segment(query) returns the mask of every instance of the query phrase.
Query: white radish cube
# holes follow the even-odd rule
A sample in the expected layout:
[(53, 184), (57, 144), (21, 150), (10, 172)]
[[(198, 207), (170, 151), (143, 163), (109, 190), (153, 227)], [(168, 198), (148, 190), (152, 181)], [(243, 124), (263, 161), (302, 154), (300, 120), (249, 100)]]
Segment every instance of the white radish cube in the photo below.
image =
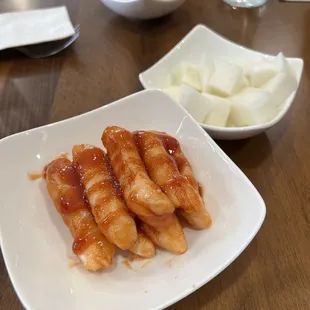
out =
[(203, 96), (205, 100), (205, 104), (210, 107), (208, 112), (203, 122), (204, 124), (209, 125), (221, 127), (225, 127), (231, 110), (231, 103), (229, 100), (208, 94), (203, 94)]
[(246, 59), (242, 58), (239, 58), (241, 59), (236, 59), (232, 62), (234, 63), (243, 69), (243, 76), (244, 74), (247, 78), (249, 75), (249, 73), (252, 66), (253, 62), (254, 61)]
[(226, 97), (234, 94), (238, 86), (243, 75), (243, 69), (239, 66), (224, 60), (214, 60), (214, 72), (209, 82), (208, 88), (209, 87), (212, 93), (222, 96)]
[(271, 96), (270, 103), (271, 104), (276, 107), (280, 107), (285, 101), (292, 93), (294, 91), (297, 89), (298, 83), (296, 77), (292, 76), (290, 73), (286, 72), (282, 72), (280, 73), (279, 73), (264, 85), (262, 89), (266, 90), (266, 91), (270, 92)]
[(283, 71), (288, 73), (294, 77), (296, 78), (296, 73), (294, 69), (288, 61), (284, 56), (282, 53), (280, 53), (275, 57), (274, 62), (277, 66), (279, 70), (279, 71)]
[(298, 85), (296, 74), (294, 70), (290, 64), (283, 55), (282, 53), (277, 55), (274, 61), (277, 65), (281, 73), (279, 73), (261, 87), (265, 90), (269, 91), (271, 94), (271, 104), (279, 108), (291, 94), (297, 89)]
[(176, 69), (173, 75), (173, 77), (172, 81), (174, 85), (178, 85), (185, 84), (194, 88), (198, 91), (202, 91), (201, 78), (200, 72), (198, 68), (198, 67), (192, 64), (186, 63), (181, 63)]
[(200, 66), (201, 70), (201, 78), (202, 88), (202, 92), (208, 92), (210, 91), (209, 86), (209, 82), (214, 71), (214, 68), (213, 61), (205, 55)]
[(179, 90), (180, 86), (169, 86), (171, 87), (164, 88), (163, 91), (167, 94), (173, 99), (178, 102), (179, 100)]
[(189, 94), (197, 94), (197, 91), (193, 88), (186, 85), (181, 85), (179, 86), (171, 86), (163, 89), (164, 92), (168, 94), (171, 98), (175, 100), (175, 101), (183, 106), (186, 101)]
[(280, 71), (278, 66), (277, 66), (275, 62), (271, 62), (266, 60), (261, 61), (253, 64), (249, 72), (249, 79), (251, 86), (255, 87), (259, 87), (267, 82), (273, 77)]
[(274, 118), (277, 113), (276, 107), (270, 103), (271, 96), (268, 92), (260, 89), (252, 88), (248, 88), (240, 93), (231, 97), (232, 107), (231, 113), (229, 118), (229, 122), (234, 124), (237, 126), (247, 126), (261, 124), (265, 123)]
[(209, 112), (210, 111), (210, 107), (206, 102), (206, 100), (203, 95), (197, 92), (193, 93), (188, 92), (182, 96), (180, 100), (181, 100), (181, 104), (197, 122), (203, 122), (206, 116)]
[(249, 86), (249, 82), (247, 78), (243, 75), (240, 80), (237, 86), (236, 85), (236, 89), (235, 92), (237, 93), (243, 90), (245, 90), (243, 89)]

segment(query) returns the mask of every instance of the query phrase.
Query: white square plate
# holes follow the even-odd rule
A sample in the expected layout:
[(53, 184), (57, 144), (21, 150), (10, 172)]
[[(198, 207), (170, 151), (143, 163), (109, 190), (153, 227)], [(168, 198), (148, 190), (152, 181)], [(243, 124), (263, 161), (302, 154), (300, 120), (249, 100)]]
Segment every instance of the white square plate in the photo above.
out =
[[(16, 291), (27, 310), (70, 310), (133, 309), (137, 310), (162, 309), (179, 300), (209, 281), (230, 264), (246, 247), (258, 231), (264, 219), (266, 210), (262, 199), (257, 191), (241, 171), (223, 152), (183, 108), (178, 105), (166, 95), (158, 91), (150, 90), (138, 93), (96, 110), (64, 121), (31, 130), (8, 137), (0, 141), (0, 186), (2, 190), (2, 201), (0, 211), (0, 236), (2, 251), (9, 274)], [(44, 180), (29, 181), (26, 174), (30, 171), (40, 171), (43, 166), (62, 152), (71, 153), (72, 146), (77, 143), (90, 143), (101, 146), (100, 137), (105, 127), (110, 125), (120, 125), (130, 130), (145, 129), (154, 129), (167, 132), (178, 138), (195, 171), (197, 177), (204, 187), (204, 198), (213, 219), (212, 228), (203, 231), (185, 230), (188, 243), (188, 251), (184, 255), (178, 256), (158, 250), (156, 256), (146, 265), (137, 265), (132, 271), (121, 263), (124, 259), (121, 255), (117, 255), (115, 267), (105, 272), (91, 273), (86, 271), (80, 266), (68, 268), (68, 259), (71, 255), (72, 238), (67, 228), (53, 206), (46, 189)]]
[[(252, 50), (232, 42), (222, 37), (203, 25), (197, 25), (170, 51), (151, 67), (144, 72), (140, 73), (139, 78), (141, 83), (145, 89), (162, 89), (170, 86), (170, 77), (175, 67), (183, 61), (192, 63), (200, 67), (204, 56), (208, 56), (211, 59), (217, 57), (229, 59), (241, 64), (247, 61), (256, 61), (265, 58), (270, 59), (276, 57)], [(204, 124), (200, 124), (213, 138), (218, 139), (231, 140), (247, 138), (256, 135), (265, 131), (279, 122), (289, 110), (294, 100), (296, 94), (296, 90), (288, 97), (279, 113), (270, 121), (264, 124), (242, 127), (218, 127)], [(296, 72), (296, 76), (299, 84), (301, 79), (303, 68), (303, 60), (299, 58), (287, 58), (287, 59)]]

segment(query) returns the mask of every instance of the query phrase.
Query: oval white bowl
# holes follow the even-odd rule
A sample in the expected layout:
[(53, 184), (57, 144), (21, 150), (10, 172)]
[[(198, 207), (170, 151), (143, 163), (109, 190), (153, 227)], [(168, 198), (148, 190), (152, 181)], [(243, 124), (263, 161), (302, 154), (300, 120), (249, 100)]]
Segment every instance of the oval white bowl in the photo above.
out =
[(170, 13), (177, 9), (179, 6), (185, 2), (185, 0), (101, 0), (101, 2), (114, 12), (125, 17), (135, 19), (151, 19), (161, 17)]
[[(196, 64), (200, 61), (202, 55), (207, 54), (210, 58), (217, 57), (231, 57), (232, 59), (257, 60), (262, 57), (271, 58), (276, 57), (255, 51), (234, 43), (222, 37), (203, 25), (198, 25), (193, 29), (169, 52), (151, 67), (139, 75), (139, 79), (144, 88), (149, 89), (162, 89), (169, 86), (169, 81), (165, 77), (169, 76), (176, 65), (183, 61), (187, 61)], [(294, 100), (296, 92), (295, 90), (287, 99), (276, 117), (267, 123), (252, 126), (242, 127), (219, 127), (207, 125), (199, 123), (214, 139), (229, 140), (234, 140), (252, 137), (265, 131), (279, 122), (289, 110)], [(299, 85), (303, 69), (303, 60), (299, 58), (287, 58), (289, 62), (296, 72)]]

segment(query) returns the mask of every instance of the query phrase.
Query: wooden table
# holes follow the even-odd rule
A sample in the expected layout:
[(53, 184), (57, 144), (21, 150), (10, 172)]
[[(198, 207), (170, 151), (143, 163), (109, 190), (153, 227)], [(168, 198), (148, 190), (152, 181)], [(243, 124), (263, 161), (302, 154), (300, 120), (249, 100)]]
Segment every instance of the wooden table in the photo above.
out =
[[(142, 89), (137, 77), (139, 72), (147, 68), (168, 51), (196, 24), (203, 23), (229, 39), (260, 51), (274, 54), (282, 50), (286, 56), (302, 57), (305, 61), (303, 78), (293, 107), (283, 121), (266, 133), (251, 139), (237, 142), (219, 142), (219, 144), (245, 173), (259, 190), (267, 205), (267, 217), (257, 237), (232, 265), (204, 287), (170, 308), (174, 310), (189, 309), (310, 309), (310, 106), (309, 102), (310, 94), (310, 4), (300, 3), (286, 3), (270, 0), (266, 7), (255, 10), (234, 10), (219, 0), (189, 0), (175, 13), (159, 20), (146, 22), (131, 22), (115, 15), (96, 0), (79, 1), (73, 0), (20, 0), (10, 1), (0, 1), (0, 12), (38, 8), (59, 4), (67, 4), (73, 23), (81, 24), (81, 35), (75, 45), (58, 55), (47, 59), (31, 60), (14, 51), (0, 52), (0, 136), (4, 137), (17, 132), (74, 116), (96, 108)], [(12, 287), (1, 256), (0, 261), (0, 310), (23, 309)]]

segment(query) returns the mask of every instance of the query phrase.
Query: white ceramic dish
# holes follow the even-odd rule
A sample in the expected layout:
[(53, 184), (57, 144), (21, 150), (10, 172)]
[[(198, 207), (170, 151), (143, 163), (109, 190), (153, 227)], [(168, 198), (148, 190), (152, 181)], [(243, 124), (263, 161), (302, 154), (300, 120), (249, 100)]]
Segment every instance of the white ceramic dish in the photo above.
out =
[[(229, 265), (246, 247), (256, 234), (263, 222), (266, 210), (263, 200), (252, 184), (239, 169), (185, 110), (163, 93), (155, 90), (149, 90), (138, 93), (96, 110), (64, 121), (31, 130), (5, 138), (0, 141), (0, 159), (2, 199), (0, 211), (0, 237), (3, 256), (12, 282), (19, 297), (26, 309), (63, 310), (135, 309), (139, 310), (162, 309), (191, 293), (209, 281)], [(205, 190), (204, 197), (214, 222), (211, 228), (203, 231), (185, 230), (189, 249), (184, 255), (178, 256), (158, 250), (156, 256), (145, 266), (135, 266), (135, 271), (129, 269), (122, 263), (123, 259), (122, 255), (117, 255), (115, 267), (103, 273), (89, 273), (80, 266), (69, 268), (68, 263), (71, 252), (72, 238), (67, 228), (53, 206), (46, 189), (44, 180), (29, 181), (26, 174), (30, 171), (40, 171), (43, 166), (62, 152), (70, 153), (73, 145), (77, 143), (91, 143), (100, 146), (100, 136), (105, 127), (114, 124), (130, 129), (154, 129), (168, 132), (178, 138), (191, 162), (198, 178)]]
[[(198, 65), (203, 54), (207, 54), (210, 58), (217, 57), (229, 57), (237, 60), (244, 59), (255, 60), (259, 59), (263, 56), (268, 58), (275, 57), (264, 54), (245, 48), (230, 41), (218, 35), (203, 25), (198, 25), (193, 29), (167, 54), (151, 67), (139, 75), (140, 81), (144, 88), (149, 89), (161, 89), (169, 86), (169, 80), (165, 77), (169, 76), (176, 65), (183, 61), (187, 61)], [(265, 131), (280, 121), (288, 111), (292, 104), (296, 93), (295, 91), (286, 101), (283, 108), (275, 118), (266, 124), (244, 127), (218, 127), (202, 124), (200, 124), (213, 138), (218, 139), (231, 140), (247, 138), (256, 135)], [(288, 60), (296, 72), (299, 84), (302, 75), (303, 65), (303, 60), (298, 58), (288, 58)]]
[(149, 19), (158, 18), (168, 14), (175, 10), (185, 2), (185, 0), (101, 0), (101, 2), (114, 12), (125, 17), (133, 19)]

